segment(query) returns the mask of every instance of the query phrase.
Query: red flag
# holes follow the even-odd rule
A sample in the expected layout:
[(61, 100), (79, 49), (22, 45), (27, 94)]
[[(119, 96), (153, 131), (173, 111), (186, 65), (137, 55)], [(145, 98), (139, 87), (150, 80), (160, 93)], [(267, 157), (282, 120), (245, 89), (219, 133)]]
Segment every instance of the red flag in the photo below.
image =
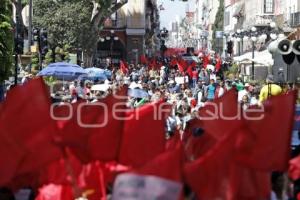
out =
[(177, 61), (178, 70), (182, 73), (184, 73), (185, 69), (185, 65), (184, 67), (183, 62), (179, 61), (178, 63)]
[(142, 167), (140, 169), (133, 171), (136, 173), (143, 175), (151, 175), (156, 176), (174, 181), (181, 182), (183, 181), (182, 173), (183, 161), (184, 163), (183, 148), (180, 144), (177, 148), (171, 151), (167, 151), (159, 155), (155, 158), (147, 163)]
[[(77, 104), (73, 104), (73, 115), (72, 119), (68, 121), (61, 131), (61, 143), (70, 147), (75, 154), (79, 157), (81, 161), (87, 163), (92, 160), (99, 159), (102, 161), (111, 161), (117, 159), (119, 145), (122, 129), (122, 120), (115, 119), (114, 116), (121, 117), (124, 110), (126, 98), (127, 88), (123, 88), (115, 95), (110, 95), (104, 99), (102, 99), (95, 103), (78, 102)], [(121, 104), (121, 107), (117, 105), (116, 109), (123, 109), (118, 113), (114, 112), (113, 107), (117, 104)]]
[(20, 164), (25, 155), (26, 151), (22, 145), (18, 145), (14, 140), (14, 139), (8, 136), (2, 132), (0, 132), (0, 138), (1, 142), (0, 149), (0, 155), (2, 159), (2, 161), (0, 167), (0, 185), (2, 186), (7, 183), (12, 179), (16, 172), (17, 168)]
[[(120, 163), (126, 165), (135, 167), (139, 167), (143, 165), (164, 151), (165, 147), (165, 116), (162, 116), (160, 112), (159, 112), (164, 105), (162, 101), (154, 103), (145, 105), (135, 110), (130, 111), (126, 112), (127, 119), (124, 128), (121, 146), (119, 158)], [(167, 112), (170, 112), (171, 108), (166, 108)], [(152, 128), (145, 128), (150, 127)]]
[(194, 77), (193, 76), (193, 67), (191, 64), (187, 69), (187, 73), (190, 78)]
[(203, 58), (203, 62), (202, 60), (203, 64), (203, 66), (206, 70), (207, 65), (210, 64), (210, 55), (204, 55)]
[(121, 71), (123, 74), (127, 74), (129, 70), (128, 71), (128, 67), (125, 61), (124, 63), (121, 59), (120, 63), (120, 67)]
[(172, 66), (178, 65), (177, 64), (177, 60), (178, 59), (172, 58), (170, 64)]
[(289, 166), (289, 177), (293, 179), (294, 180), (296, 180), (300, 178), (300, 156), (299, 156), (297, 157), (296, 157), (291, 160), (290, 159)]
[(216, 64), (215, 68), (217, 72), (221, 69), (222, 63), (222, 61), (220, 57), (218, 56), (216, 60), (217, 61)]
[(235, 160), (234, 155), (236, 151), (235, 145), (237, 136), (244, 130), (239, 131), (229, 135), (223, 140), (217, 143), (213, 149), (193, 163), (186, 164), (184, 171), (186, 181), (197, 195), (199, 199), (212, 200), (216, 199), (233, 200), (248, 199), (250, 200), (263, 199), (267, 198), (270, 193), (270, 180), (268, 172), (257, 172), (238, 164)]
[(244, 138), (252, 144), (252, 148), (245, 152), (240, 151), (239, 160), (244, 164), (255, 169), (274, 171), (284, 171), (288, 169), (288, 163), (290, 156), (290, 145), (292, 129), (294, 120), (294, 116), (296, 100), (296, 90), (285, 95), (283, 95), (272, 97), (264, 103), (264, 108), (265, 112), (254, 111), (248, 112), (246, 114), (245, 120), (248, 128), (252, 134), (249, 134)]
[(239, 128), (243, 123), (241, 119), (241, 109), (238, 103), (237, 98), (237, 93), (234, 89), (227, 92), (220, 98), (215, 99), (213, 102), (207, 102), (205, 107), (201, 108), (199, 112), (199, 118), (203, 121), (202, 126), (205, 132), (209, 133), (214, 137), (219, 140), (229, 133), (230, 133)]
[(147, 64), (148, 62), (148, 60), (146, 56), (145, 55), (141, 55), (140, 60), (141, 64)]
[[(127, 99), (127, 89), (128, 88), (124, 87), (117, 92), (117, 93), (106, 100), (107, 110), (107, 115), (99, 121), (103, 121), (107, 120), (107, 124), (99, 129), (94, 129), (89, 139), (88, 143), (88, 147), (90, 155), (93, 160), (109, 161), (113, 161), (117, 160), (120, 146), (124, 120), (122, 119), (125, 115), (126, 105)], [(119, 119), (115, 118), (118, 117)]]
[[(14, 143), (25, 149), (25, 156), (18, 168), (17, 175), (33, 172), (53, 161), (59, 158), (61, 155), (60, 149), (54, 144), (54, 138), (58, 131), (55, 122), (51, 119), (50, 112), (50, 96), (46, 87), (42, 79), (38, 78), (30, 81), (24, 85), (13, 88), (8, 94), (1, 116), (0, 125), (1, 135), (7, 135), (9, 139), (14, 139)], [(20, 155), (16, 154), (16, 159), (18, 159)], [(5, 165), (5, 161), (0, 165)]]

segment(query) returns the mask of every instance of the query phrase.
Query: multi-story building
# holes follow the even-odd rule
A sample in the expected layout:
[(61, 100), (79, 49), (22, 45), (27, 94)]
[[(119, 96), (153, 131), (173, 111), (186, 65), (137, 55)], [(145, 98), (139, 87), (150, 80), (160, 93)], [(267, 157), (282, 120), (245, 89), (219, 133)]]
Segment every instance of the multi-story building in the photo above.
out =
[[(300, 0), (225, 0), (224, 27), (224, 31), (229, 34), (239, 31), (240, 32), (251, 29), (251, 27), (256, 27), (258, 32), (260, 32), (263, 30), (267, 30), (272, 22), (275, 22), (277, 26), (282, 32), (289, 33), (293, 31), (292, 27), (298, 27), (300, 24)], [(234, 51), (236, 55), (240, 55), (252, 49), (251, 41), (246, 41), (242, 38), (234, 42)], [(257, 48), (259, 48), (265, 44), (268, 40), (263, 41), (258, 41)]]
[(105, 63), (108, 56), (109, 57), (113, 58), (113, 63), (117, 63), (119, 59), (125, 59), (132, 63), (138, 63), (141, 54), (145, 54), (152, 55), (159, 45), (159, 41), (156, 37), (159, 30), (159, 15), (156, 0), (128, 0), (128, 3), (106, 20), (103, 31), (100, 34), (100, 39), (97, 56), (98, 63)]

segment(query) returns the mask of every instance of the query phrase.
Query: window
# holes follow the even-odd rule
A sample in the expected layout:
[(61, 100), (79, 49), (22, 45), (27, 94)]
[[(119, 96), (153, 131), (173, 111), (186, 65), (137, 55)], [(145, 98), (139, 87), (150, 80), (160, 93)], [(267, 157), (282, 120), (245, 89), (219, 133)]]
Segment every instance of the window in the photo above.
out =
[(226, 26), (230, 25), (230, 12), (225, 11), (227, 12), (225, 12), (224, 25)]
[(274, 0), (264, 0), (264, 13), (270, 13), (268, 14), (273, 13), (274, 13)]

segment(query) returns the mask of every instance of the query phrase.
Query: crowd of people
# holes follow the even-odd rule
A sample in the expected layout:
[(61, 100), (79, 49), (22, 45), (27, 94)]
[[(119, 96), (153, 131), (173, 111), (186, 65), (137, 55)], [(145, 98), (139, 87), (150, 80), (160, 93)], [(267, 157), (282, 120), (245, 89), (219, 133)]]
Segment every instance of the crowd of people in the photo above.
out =
[[(51, 94), (53, 102), (66, 103), (74, 103), (80, 100), (85, 100), (89, 102), (94, 102), (109, 95), (122, 86), (127, 85), (129, 89), (127, 105), (128, 108), (137, 108), (147, 103), (163, 99), (170, 103), (173, 107), (172, 114), (166, 119), (166, 135), (167, 139), (171, 139), (175, 132), (183, 133), (186, 128), (189, 121), (194, 118), (194, 114), (208, 103), (223, 96), (228, 90), (235, 89), (238, 93), (238, 103), (245, 110), (251, 106), (259, 105), (269, 97), (281, 94), (288, 90), (297, 88), (297, 84), (291, 85), (280, 85), (275, 83), (272, 75), (268, 76), (264, 85), (253, 82), (245, 82), (237, 77), (229, 79), (224, 76), (223, 71), (205, 67), (200, 63), (195, 65), (190, 72), (183, 72), (176, 66), (171, 66), (168, 62), (158, 68), (151, 68), (146, 64), (130, 65), (124, 69), (117, 67), (110, 68), (112, 75), (105, 80), (91, 79), (82, 79), (79, 77), (73, 81), (69, 82), (64, 82), (57, 81), (52, 84)], [(299, 132), (293, 134), (293, 138), (292, 145), (294, 157), (299, 154), (300, 145)], [(24, 82), (24, 83), (33, 77), (28, 78)]]

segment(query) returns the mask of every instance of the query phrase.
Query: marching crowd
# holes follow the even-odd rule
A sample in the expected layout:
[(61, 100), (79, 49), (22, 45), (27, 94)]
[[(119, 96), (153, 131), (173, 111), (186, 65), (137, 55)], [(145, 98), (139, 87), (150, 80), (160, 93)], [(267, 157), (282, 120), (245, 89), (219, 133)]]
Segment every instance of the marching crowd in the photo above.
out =
[[(189, 72), (185, 71), (181, 71), (178, 67), (173, 67), (168, 62), (158, 68), (151, 68), (145, 64), (131, 65), (127, 67), (115, 67), (111, 68), (112, 74), (107, 80), (89, 79), (91, 80), (79, 78), (71, 82), (56, 82), (52, 87), (51, 94), (53, 102), (66, 103), (73, 103), (81, 100), (85, 100), (89, 102), (94, 102), (107, 96), (112, 93), (121, 86), (127, 85), (129, 89), (127, 105), (128, 108), (137, 108), (150, 102), (154, 102), (163, 99), (173, 105), (172, 114), (166, 119), (166, 138), (170, 139), (175, 133), (179, 133), (183, 134), (187, 126), (188, 122), (194, 118), (194, 114), (202, 107), (218, 98), (222, 97), (228, 90), (235, 89), (238, 93), (238, 102), (242, 109), (246, 109), (250, 106), (260, 105), (264, 101), (270, 96), (275, 96), (292, 89), (296, 88), (298, 84), (290, 85), (280, 85), (275, 83), (272, 75), (269, 75), (266, 80), (266, 84), (263, 86), (258, 83), (250, 82), (245, 82), (238, 78), (228, 79), (224, 77), (222, 70), (217, 70), (214, 68), (206, 68), (201, 64), (195, 65)], [(294, 156), (299, 154), (300, 145), (299, 132), (293, 134), (292, 148)], [(273, 182), (278, 185), (277, 181), (283, 176), (275, 173)], [(297, 190), (298, 184), (296, 181), (295, 187)], [(272, 199), (276, 200), (275, 195)]]

